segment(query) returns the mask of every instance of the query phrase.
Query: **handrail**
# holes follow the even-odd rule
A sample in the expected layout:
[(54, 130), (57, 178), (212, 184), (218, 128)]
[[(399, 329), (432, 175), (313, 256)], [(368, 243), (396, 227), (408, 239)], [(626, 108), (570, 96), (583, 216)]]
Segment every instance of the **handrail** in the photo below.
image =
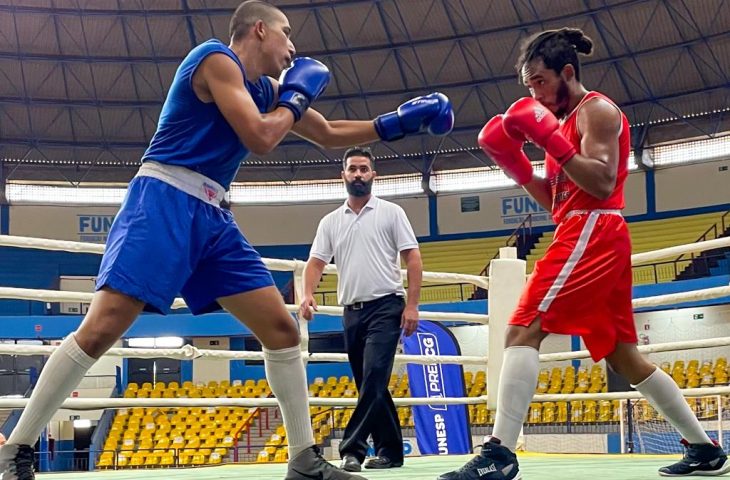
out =
[(234, 436), (235, 440), (235, 444), (233, 446), (233, 450), (234, 462), (238, 462), (238, 450), (240, 435), (245, 428), (249, 433), (249, 438), (247, 444), (247, 453), (251, 453), (250, 450), (251, 447), (250, 442), (250, 429), (251, 425), (256, 418), (260, 416), (261, 411), (263, 407), (257, 407), (253, 412), (246, 422), (237, 430)]
[[(529, 234), (532, 235), (532, 214), (528, 214), (525, 218), (515, 229), (505, 242), (505, 246), (509, 247), (512, 246), (516, 246), (520, 235), (519, 232), (523, 229), (525, 229), (525, 225), (529, 223)], [(486, 276), (488, 272), (489, 265), (491, 261), (497, 259), (499, 255), (499, 251), (497, 251), (493, 257), (489, 260), (479, 274), (481, 276)], [(514, 237), (515, 239), (514, 245), (510, 245), (510, 242)]]
[(508, 238), (505, 243), (505, 246), (514, 246), (510, 244), (510, 240), (515, 236), (515, 246), (519, 240), (519, 232), (523, 229), (528, 229), (530, 234), (532, 233), (532, 214), (528, 214), (526, 218), (520, 223), (513, 232)]
[[(717, 229), (717, 224), (715, 223), (707, 229), (699, 238), (694, 241), (696, 242), (701, 242), (718, 238)], [(682, 260), (686, 253), (676, 258), (675, 262), (676, 261)], [(711, 238), (707, 238), (709, 233), (714, 231), (714, 236)], [(691, 259), (694, 259), (694, 252), (690, 254)], [(705, 254), (704, 253), (700, 254), (701, 255)]]

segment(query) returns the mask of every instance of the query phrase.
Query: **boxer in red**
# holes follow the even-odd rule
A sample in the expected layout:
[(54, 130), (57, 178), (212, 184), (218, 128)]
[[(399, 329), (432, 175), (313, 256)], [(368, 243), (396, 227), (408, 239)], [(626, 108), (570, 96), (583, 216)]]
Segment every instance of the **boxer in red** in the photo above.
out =
[[(673, 379), (639, 354), (632, 307), (631, 243), (627, 226), (621, 214), (624, 203), (623, 189), (628, 172), (630, 133), (627, 118), (610, 98), (587, 89), (581, 84), (579, 54), (591, 54), (592, 41), (579, 30), (565, 28), (541, 32), (526, 41), (516, 66), (522, 82), (529, 88), (531, 96), (517, 101), (503, 114), (493, 117), (479, 133), (478, 144), (502, 169), (551, 213), (557, 226), (553, 242), (535, 266), (508, 327), (498, 395), (498, 407), (492, 436), (486, 438), (481, 453), (458, 470), (440, 476), (438, 480), (517, 480), (522, 478), (514, 449), (536, 387), (539, 370), (538, 352), (541, 342), (549, 333), (581, 335), (595, 362), (605, 357), (610, 368), (627, 379), (682, 435), (687, 454), (679, 461), (658, 471), (662, 476), (721, 475), (730, 471), (730, 464), (723, 449), (711, 441), (690, 409)], [(546, 178), (534, 177), (531, 163), (522, 150), (525, 141), (530, 141), (545, 151)]]

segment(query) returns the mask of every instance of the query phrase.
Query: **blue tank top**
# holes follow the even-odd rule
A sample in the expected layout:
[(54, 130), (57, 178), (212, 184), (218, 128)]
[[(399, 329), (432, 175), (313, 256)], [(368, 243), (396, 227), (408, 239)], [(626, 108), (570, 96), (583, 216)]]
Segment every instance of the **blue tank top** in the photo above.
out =
[(255, 83), (249, 82), (246, 78), (244, 69), (234, 52), (218, 40), (213, 39), (203, 43), (191, 50), (178, 68), (161, 111), (157, 129), (142, 159), (189, 168), (217, 182), (227, 190), (235, 176), (240, 165), (250, 152), (241, 142), (214, 102), (204, 104), (196, 95), (192, 86), (192, 77), (200, 63), (210, 54), (221, 53), (230, 57), (241, 69), (246, 87), (261, 113), (268, 112), (273, 103), (274, 93), (273, 87), (268, 77), (263, 76)]

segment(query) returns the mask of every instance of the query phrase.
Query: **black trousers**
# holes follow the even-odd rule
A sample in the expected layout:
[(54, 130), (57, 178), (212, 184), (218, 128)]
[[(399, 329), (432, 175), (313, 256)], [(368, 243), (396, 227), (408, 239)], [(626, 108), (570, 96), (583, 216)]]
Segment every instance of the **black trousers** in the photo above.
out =
[(343, 319), (345, 335), (345, 344), (359, 394), (357, 405), (345, 430), (343, 440), (339, 446), (340, 456), (353, 455), (362, 463), (366, 456), (368, 448), (367, 438), (372, 435), (376, 455), (385, 456), (395, 462), (403, 462), (402, 434), (396, 409), (388, 389), (396, 349), (401, 332), (400, 324), (405, 302), (403, 298), (395, 295), (390, 295), (362, 304), (362, 309), (354, 310), (345, 309)]

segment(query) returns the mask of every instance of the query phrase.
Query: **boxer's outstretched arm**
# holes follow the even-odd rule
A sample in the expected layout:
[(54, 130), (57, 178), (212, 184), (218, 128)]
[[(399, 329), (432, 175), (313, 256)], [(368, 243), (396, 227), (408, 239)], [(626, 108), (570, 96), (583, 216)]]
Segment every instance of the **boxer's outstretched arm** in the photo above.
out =
[(240, 69), (231, 58), (223, 54), (212, 54), (201, 63), (195, 75), (200, 77), (199, 84), (202, 88), (205, 97), (210, 96), (242, 142), (250, 151), (256, 154), (265, 154), (274, 149), (290, 130), (294, 123), (294, 119), (289, 109), (280, 107), (269, 113), (265, 114), (260, 113), (250, 94), (244, 87), (243, 77)]
[[(330, 149), (350, 147), (354, 145), (365, 145), (380, 140), (372, 120), (342, 120), (330, 121), (313, 108), (308, 108), (299, 122), (295, 123), (291, 130), (295, 134), (321, 147)], [(276, 92), (278, 92), (278, 83), (277, 79), (269, 78)]]
[(365, 145), (379, 140), (373, 121), (369, 120), (362, 121), (358, 120), (328, 120), (320, 113), (310, 108), (292, 129), (295, 134), (315, 144), (325, 148), (344, 148), (356, 145)]
[(552, 210), (552, 205), (553, 201), (552, 196), (552, 192), (548, 180), (537, 176), (533, 176), (532, 180), (522, 186), (543, 208), (549, 212)]
[(577, 120), (578, 128), (582, 135), (580, 148), (581, 154), (577, 154), (570, 160), (563, 165), (563, 169), (571, 180), (580, 188), (596, 198), (605, 199), (612, 194), (616, 184), (619, 156), (619, 144), (618, 140), (621, 127), (621, 116), (618, 109), (607, 101), (600, 99), (596, 99), (588, 102), (579, 110)]

